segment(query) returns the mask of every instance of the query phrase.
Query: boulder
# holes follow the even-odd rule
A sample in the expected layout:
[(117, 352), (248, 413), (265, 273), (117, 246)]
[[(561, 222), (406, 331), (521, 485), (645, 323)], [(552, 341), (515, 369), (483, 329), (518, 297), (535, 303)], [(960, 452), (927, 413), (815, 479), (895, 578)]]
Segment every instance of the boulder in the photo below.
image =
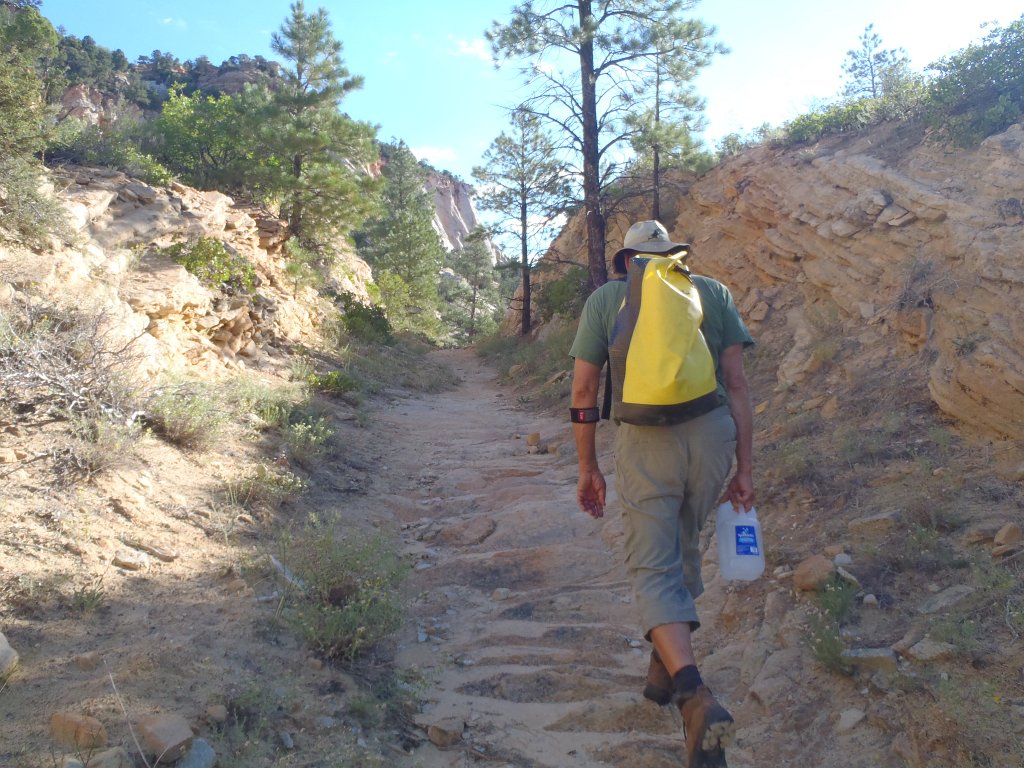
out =
[(158, 759), (162, 762), (173, 762), (182, 756), (191, 746), (194, 736), (188, 721), (182, 716), (172, 713), (160, 713), (140, 719), (136, 729), (145, 753)]
[(1011, 522), (1001, 527), (994, 537), (993, 541), (996, 546), (1013, 546), (1021, 544), (1024, 540), (1024, 532), (1019, 524)]
[(832, 577), (835, 572), (835, 567), (832, 561), (822, 555), (813, 555), (800, 563), (793, 574), (793, 587), (799, 591), (814, 591), (824, 586)]
[(12, 673), (17, 667), (19, 663), (19, 654), (12, 648), (4, 635), (0, 632), (0, 679), (4, 679)]
[(135, 763), (128, 751), (122, 747), (117, 747), (99, 753), (91, 757), (86, 764), (85, 768), (135, 768)]
[(918, 607), (918, 613), (929, 614), (939, 613), (952, 607), (975, 592), (974, 588), (965, 584), (957, 584), (939, 592), (922, 602)]
[(893, 672), (897, 671), (897, 658), (895, 652), (889, 648), (861, 648), (857, 649), (849, 649), (842, 652), (842, 658), (858, 670)]
[(92, 750), (105, 748), (107, 741), (107, 733), (102, 723), (95, 718), (77, 713), (64, 711), (53, 712), (50, 721), (50, 730), (51, 736), (55, 742), (65, 748), (73, 750)]
[(429, 724), (425, 730), (429, 739), (434, 745), (443, 748), (450, 747), (462, 741), (465, 724), (464, 720), (460, 718), (448, 718)]

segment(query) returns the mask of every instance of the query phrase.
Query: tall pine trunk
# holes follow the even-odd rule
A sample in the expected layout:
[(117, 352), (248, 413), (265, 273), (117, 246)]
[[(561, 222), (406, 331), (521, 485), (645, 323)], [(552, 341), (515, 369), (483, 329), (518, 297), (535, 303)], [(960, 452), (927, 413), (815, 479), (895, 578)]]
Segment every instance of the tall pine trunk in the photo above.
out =
[(661, 217), (660, 208), (660, 147), (658, 140), (660, 125), (661, 85), (660, 52), (656, 57), (655, 110), (654, 116), (655, 136), (655, 141), (653, 145), (653, 165), (652, 182), (653, 186), (652, 219), (660, 221)]
[(586, 221), (589, 287), (592, 291), (607, 282), (607, 266), (605, 256), (605, 242), (606, 224), (603, 213), (600, 195), (600, 166), (599, 133), (596, 102), (596, 83), (594, 69), (594, 50), (592, 34), (589, 30), (592, 25), (591, 0), (578, 0), (580, 26), (586, 36), (580, 46), (581, 78), (581, 108), (583, 139), (583, 186)]
[(531, 281), (530, 266), (528, 256), (528, 212), (525, 195), (521, 197), (520, 216), (521, 271), (522, 279), (522, 307), (521, 336), (527, 336), (531, 331)]
[[(291, 208), (289, 212), (289, 230), (294, 237), (301, 240), (302, 218), (303, 213), (300, 194), (298, 191), (298, 184), (296, 184), (296, 189), (293, 193)], [(302, 167), (303, 163), (300, 155), (293, 156), (293, 175), (297, 182), (302, 178)]]

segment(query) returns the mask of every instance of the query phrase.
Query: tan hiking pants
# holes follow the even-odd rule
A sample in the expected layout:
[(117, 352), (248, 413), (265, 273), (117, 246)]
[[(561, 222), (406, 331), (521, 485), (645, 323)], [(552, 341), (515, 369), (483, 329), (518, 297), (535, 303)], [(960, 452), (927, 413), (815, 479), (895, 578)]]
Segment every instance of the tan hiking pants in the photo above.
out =
[(736, 428), (728, 406), (722, 406), (706, 414), (679, 425), (646, 427), (619, 424), (615, 438), (616, 489), (624, 508), (625, 560), (646, 638), (652, 628), (669, 623), (688, 622), (694, 630), (700, 625), (694, 601), (703, 591), (699, 537), (701, 529), (723, 490), (735, 456)]

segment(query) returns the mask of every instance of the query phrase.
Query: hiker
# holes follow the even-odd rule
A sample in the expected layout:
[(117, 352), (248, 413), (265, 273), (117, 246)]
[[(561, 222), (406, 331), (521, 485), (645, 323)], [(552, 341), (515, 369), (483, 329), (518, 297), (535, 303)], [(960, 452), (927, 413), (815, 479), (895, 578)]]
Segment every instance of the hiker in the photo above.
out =
[[(689, 767), (725, 766), (724, 749), (734, 733), (734, 720), (702, 681), (691, 644), (691, 634), (700, 624), (694, 601), (703, 591), (699, 534), (712, 507), (727, 500), (748, 511), (755, 501), (752, 477), (752, 410), (742, 351), (753, 343), (726, 286), (708, 277), (692, 275), (703, 313), (701, 329), (714, 365), (711, 409), (667, 426), (637, 426), (610, 415), (618, 424), (614, 441), (616, 489), (624, 510), (624, 558), (640, 614), (645, 638), (653, 643), (644, 696), (661, 705), (676, 703), (683, 717)], [(606, 484), (596, 456), (597, 399), (602, 367), (608, 360), (615, 322), (627, 291), (627, 281), (615, 279), (598, 288), (586, 301), (570, 353), (575, 362), (570, 414), (579, 458), (577, 500), (581, 509), (596, 520), (604, 515)], [(617, 274), (626, 274), (635, 256), (661, 257), (689, 251), (688, 244), (672, 242), (664, 225), (650, 219), (631, 225), (612, 263)], [(735, 456), (737, 470), (726, 483)]]

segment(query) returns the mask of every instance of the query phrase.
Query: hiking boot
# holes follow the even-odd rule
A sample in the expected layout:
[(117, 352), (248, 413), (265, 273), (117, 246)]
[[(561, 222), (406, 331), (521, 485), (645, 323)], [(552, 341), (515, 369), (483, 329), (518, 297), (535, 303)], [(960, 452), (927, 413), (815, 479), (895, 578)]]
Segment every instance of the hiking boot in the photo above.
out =
[(702, 684), (695, 691), (682, 694), (678, 706), (683, 719), (688, 759), (686, 768), (718, 768), (726, 766), (724, 748), (732, 742), (735, 728), (734, 720), (728, 711), (716, 700), (708, 687)]
[(709, 751), (701, 751), (694, 757), (689, 758), (692, 762), (687, 762), (687, 768), (728, 768), (725, 756), (724, 749), (719, 748)]
[(672, 678), (659, 656), (656, 650), (652, 650), (643, 695), (646, 698), (661, 706), (669, 704), (672, 698), (673, 688)]

